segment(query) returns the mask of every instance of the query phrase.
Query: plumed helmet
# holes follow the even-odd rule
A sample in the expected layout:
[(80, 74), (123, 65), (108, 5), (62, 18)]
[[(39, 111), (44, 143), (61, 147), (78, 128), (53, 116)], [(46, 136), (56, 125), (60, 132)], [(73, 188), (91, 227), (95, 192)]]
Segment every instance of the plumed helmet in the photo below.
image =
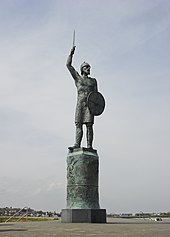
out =
[(81, 75), (82, 73), (82, 71), (83, 67), (87, 66), (91, 67), (87, 62), (83, 62), (80, 67)]

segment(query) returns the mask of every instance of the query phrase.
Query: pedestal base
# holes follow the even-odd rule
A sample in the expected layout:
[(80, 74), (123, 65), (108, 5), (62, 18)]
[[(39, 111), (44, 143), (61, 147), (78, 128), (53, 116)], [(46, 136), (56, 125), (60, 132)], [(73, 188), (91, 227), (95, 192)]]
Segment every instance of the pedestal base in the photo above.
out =
[(61, 222), (66, 223), (106, 223), (106, 209), (63, 209), (62, 212), (61, 218)]

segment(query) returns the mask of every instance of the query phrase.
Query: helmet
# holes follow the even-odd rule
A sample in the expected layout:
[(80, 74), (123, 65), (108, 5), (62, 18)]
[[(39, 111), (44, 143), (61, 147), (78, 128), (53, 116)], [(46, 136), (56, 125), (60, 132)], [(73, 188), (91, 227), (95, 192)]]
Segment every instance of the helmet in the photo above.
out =
[(83, 67), (87, 66), (91, 67), (87, 62), (83, 62), (80, 67), (81, 74), (82, 72)]

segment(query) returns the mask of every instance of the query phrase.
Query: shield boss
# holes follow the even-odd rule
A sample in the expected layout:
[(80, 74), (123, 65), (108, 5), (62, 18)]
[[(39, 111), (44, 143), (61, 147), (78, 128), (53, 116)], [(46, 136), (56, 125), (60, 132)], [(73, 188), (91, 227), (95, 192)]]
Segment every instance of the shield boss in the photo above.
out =
[(105, 106), (105, 100), (101, 93), (99, 92), (91, 92), (88, 96), (87, 100), (87, 104), (89, 109), (92, 115), (93, 114), (95, 116), (97, 116), (103, 113)]

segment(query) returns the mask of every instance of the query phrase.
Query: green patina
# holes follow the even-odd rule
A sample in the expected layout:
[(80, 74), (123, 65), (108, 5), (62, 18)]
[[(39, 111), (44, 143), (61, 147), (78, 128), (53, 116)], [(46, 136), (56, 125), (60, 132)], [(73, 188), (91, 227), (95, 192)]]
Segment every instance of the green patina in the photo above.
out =
[(67, 159), (67, 208), (76, 209), (76, 208), (85, 209), (90, 208), (97, 209), (101, 208), (99, 206), (98, 183), (98, 176), (99, 158), (97, 153), (96, 150), (83, 148), (79, 148), (77, 149), (72, 150), (74, 151), (69, 151)]

